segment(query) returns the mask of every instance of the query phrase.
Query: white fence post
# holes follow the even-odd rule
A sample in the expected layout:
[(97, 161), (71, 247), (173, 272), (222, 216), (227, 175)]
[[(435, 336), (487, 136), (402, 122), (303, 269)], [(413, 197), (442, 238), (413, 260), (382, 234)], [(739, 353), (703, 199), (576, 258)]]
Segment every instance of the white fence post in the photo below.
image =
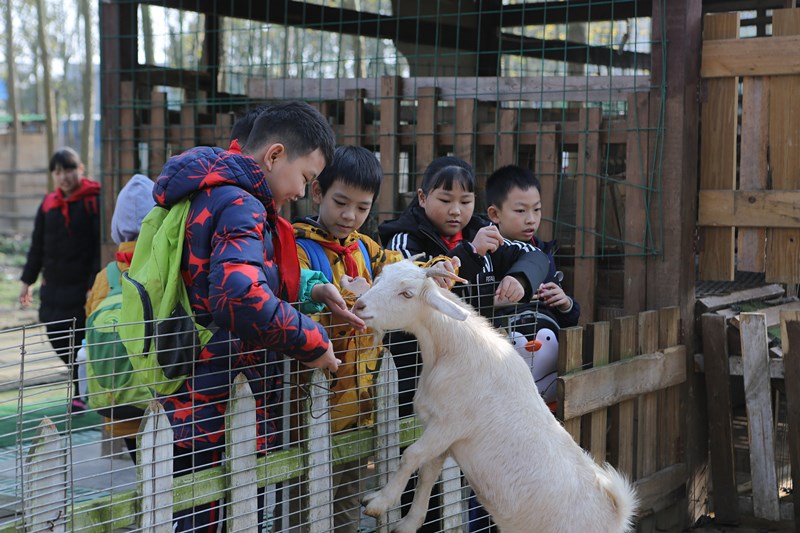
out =
[(59, 435), (56, 426), (49, 418), (44, 417), (39, 425), (35, 439), (26, 456), (23, 480), (23, 521), (26, 532), (42, 531), (66, 532), (66, 511), (67, 489), (66, 454), (63, 440)]
[(157, 533), (172, 533), (173, 485), (173, 448), (174, 434), (169, 421), (160, 403), (155, 400), (151, 400), (141, 422), (138, 446), (138, 458), (137, 473), (141, 498), (141, 527), (143, 531)]
[(241, 373), (235, 377), (226, 413), (226, 462), (229, 486), (227, 531), (257, 531), (258, 525), (257, 449), (256, 436), (256, 403), (245, 375)]
[(462, 473), (459, 466), (452, 457), (447, 457), (444, 463), (441, 475), (442, 480), (441, 484), (442, 504), (443, 508), (442, 513), (443, 520), (442, 525), (444, 531), (462, 531), (463, 525), (467, 523), (464, 518), (468, 516), (467, 501), (464, 496), (464, 491), (462, 485)]
[(333, 505), (330, 426), (329, 421), (329, 397), (328, 382), (323, 372), (317, 369), (312, 374), (310, 385), (310, 404), (306, 412), (308, 464), (308, 533), (333, 531)]
[[(398, 470), (400, 459), (400, 425), (399, 416), (398, 377), (393, 358), (388, 350), (383, 349), (381, 367), (376, 380), (375, 389), (375, 420), (376, 438), (375, 463), (378, 474), (378, 487), (386, 486), (390, 475)], [(378, 533), (390, 533), (389, 524), (399, 521), (401, 517), (401, 511), (398, 507), (389, 510), (386, 514), (378, 519)]]
[(774, 444), (768, 341), (765, 315), (761, 313), (741, 313), (740, 322), (743, 368), (743, 375), (748, 422), (749, 444), (754, 517), (777, 522), (780, 518)]

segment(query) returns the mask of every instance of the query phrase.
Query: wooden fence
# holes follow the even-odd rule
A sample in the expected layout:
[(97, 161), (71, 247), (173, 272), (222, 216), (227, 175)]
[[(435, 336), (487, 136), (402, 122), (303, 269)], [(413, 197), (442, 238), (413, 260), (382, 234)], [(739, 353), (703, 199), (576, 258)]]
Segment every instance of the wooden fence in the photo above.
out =
[(800, 63), (797, 52), (800, 47), (800, 9), (775, 9), (772, 20), (773, 36), (739, 39), (739, 13), (705, 15), (701, 73), (704, 83), (701, 119), (700, 182), (698, 220), (700, 241), (699, 258), (699, 273), (702, 279), (733, 280), (735, 271), (765, 272), (767, 281), (797, 284), (800, 280), (800, 162), (800, 106), (796, 97), (800, 90)]
[[(721, 314), (707, 313), (702, 316), (703, 353), (701, 360), (706, 380), (712, 477), (714, 492), (713, 510), (719, 523), (738, 523), (741, 515), (747, 515), (775, 522), (794, 519), (795, 525), (800, 524), (800, 506), (793, 503), (786, 495), (800, 485), (800, 358), (800, 311), (783, 311), (781, 315), (782, 350), (779, 357), (772, 356), (767, 334), (767, 316), (763, 313), (740, 313), (739, 319), (741, 355), (729, 355), (730, 329), (728, 318)], [(732, 377), (742, 376), (746, 414), (749, 481), (744, 478), (735, 455), (734, 414), (737, 410), (732, 394)], [(776, 456), (779, 450), (789, 455), (791, 475), (779, 476), (776, 467), (779, 462)], [(786, 419), (780, 419), (777, 410), (781, 407), (780, 395), (785, 395)]]
[[(332, 530), (331, 468), (344, 458), (373, 458), (381, 486), (397, 467), (400, 448), (412, 442), (420, 433), (413, 419), (398, 418), (396, 372), (389, 356), (383, 359), (376, 390), (376, 422), (373, 428), (330, 437), (326, 386), (311, 386), (310, 404), (306, 414), (307, 438), (298, 446), (257, 457), (255, 447), (254, 400), (248, 384), (241, 376), (236, 380), (226, 414), (226, 462), (223, 466), (181, 477), (172, 478), (173, 433), (159, 403), (153, 402), (143, 421), (139, 444), (138, 479), (135, 488), (115, 490), (110, 495), (79, 503), (67, 502), (66, 490), (72, 471), (63, 437), (48, 420), (42, 420), (36, 441), (28, 448), (20, 481), (24, 495), (23, 517), (1, 526), (0, 531), (44, 528), (51, 531), (107, 531), (119, 528), (140, 528), (146, 531), (171, 531), (171, 512), (223, 498), (230, 502), (228, 530), (245, 530), (255, 524), (257, 489), (300, 477), (310, 486), (303, 506), (311, 532)], [(655, 531), (654, 512), (681, 500), (688, 475), (682, 458), (679, 391), (686, 378), (686, 349), (679, 342), (679, 309), (670, 308), (563, 330), (560, 337), (559, 415), (572, 436), (599, 461), (608, 460), (634, 480), (641, 499), (639, 532)], [(459, 469), (451, 462), (443, 473), (443, 517), (447, 530), (466, 531), (466, 495)], [(400, 516), (396, 508), (378, 522), (379, 531), (386, 531)], [(325, 378), (316, 370), (312, 382), (321, 385)], [(679, 521), (671, 526), (679, 532)]]
[[(515, 163), (533, 169), (542, 182), (543, 221), (538, 233), (543, 240), (559, 239), (559, 268), (565, 271), (565, 286), (582, 306), (582, 324), (646, 310), (646, 259), (661, 252), (659, 175), (660, 171), (661, 107), (658, 91), (650, 89), (648, 76), (492, 78), (403, 78), (391, 76), (349, 80), (323, 79), (252, 79), (248, 85), (248, 94), (237, 102), (240, 109), (266, 101), (302, 98), (314, 103), (331, 122), (339, 143), (363, 145), (379, 155), (384, 174), (383, 189), (375, 207), (376, 221), (387, 219), (402, 210), (416, 189), (423, 170), (436, 157), (452, 153), (474, 165), (481, 193), (486, 177), (498, 166)], [(177, 110), (161, 87), (155, 88), (122, 82), (119, 109), (121, 128), (107, 144), (118, 148), (108, 156), (106, 191), (116, 191), (137, 168), (156, 178), (166, 158), (196, 145), (228, 146), (234, 112), (215, 112), (202, 94), (188, 93)], [(312, 213), (311, 202), (302, 201), (292, 204), (290, 217)], [(115, 194), (104, 196), (106, 217), (110, 220)], [(483, 199), (479, 193), (477, 211), (481, 212)]]

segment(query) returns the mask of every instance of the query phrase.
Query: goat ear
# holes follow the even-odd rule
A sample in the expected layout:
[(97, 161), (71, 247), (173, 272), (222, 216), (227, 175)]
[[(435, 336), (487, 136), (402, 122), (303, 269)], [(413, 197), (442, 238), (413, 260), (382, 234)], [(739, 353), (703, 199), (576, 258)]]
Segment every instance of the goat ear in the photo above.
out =
[(446, 315), (456, 320), (462, 321), (466, 320), (469, 315), (468, 311), (457, 303), (446, 297), (438, 287), (428, 287), (423, 294), (424, 299), (428, 305)]

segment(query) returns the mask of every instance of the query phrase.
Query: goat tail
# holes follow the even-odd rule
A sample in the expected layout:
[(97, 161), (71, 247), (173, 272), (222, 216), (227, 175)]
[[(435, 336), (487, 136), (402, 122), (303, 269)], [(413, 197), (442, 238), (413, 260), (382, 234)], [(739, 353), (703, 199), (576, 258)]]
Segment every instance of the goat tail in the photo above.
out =
[(634, 525), (634, 520), (639, 502), (635, 490), (626, 477), (612, 466), (606, 463), (600, 469), (598, 478), (603, 489), (606, 493), (612, 506), (616, 520), (616, 526), (613, 530), (620, 533), (625, 533), (631, 531)]

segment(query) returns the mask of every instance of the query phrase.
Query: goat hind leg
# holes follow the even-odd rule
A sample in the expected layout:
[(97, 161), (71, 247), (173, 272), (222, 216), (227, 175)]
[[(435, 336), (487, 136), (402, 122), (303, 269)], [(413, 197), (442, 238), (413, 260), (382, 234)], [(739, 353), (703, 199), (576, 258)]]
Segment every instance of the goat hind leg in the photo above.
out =
[(423, 464), (419, 470), (418, 481), (415, 489), (413, 502), (406, 516), (399, 522), (394, 530), (397, 533), (413, 533), (419, 529), (423, 524), (428, 509), (430, 497), (432, 489), (440, 474), (447, 454), (442, 454), (434, 459)]
[(399, 500), (404, 489), (412, 474), (427, 463), (438, 461), (440, 456), (444, 455), (451, 442), (442, 438), (443, 434), (434, 428), (427, 428), (418, 441), (407, 448), (402, 455), (398, 469), (381, 490), (367, 495), (362, 499), (362, 504), (366, 506), (365, 513), (370, 516), (377, 517), (384, 513)]

